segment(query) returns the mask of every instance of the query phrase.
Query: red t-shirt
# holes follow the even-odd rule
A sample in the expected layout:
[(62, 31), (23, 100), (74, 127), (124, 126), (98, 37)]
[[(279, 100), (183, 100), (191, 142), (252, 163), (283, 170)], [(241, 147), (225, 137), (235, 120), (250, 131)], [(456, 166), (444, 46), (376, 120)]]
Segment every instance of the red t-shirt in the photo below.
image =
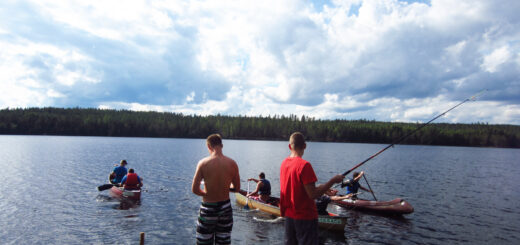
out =
[(317, 178), (313, 169), (310, 163), (300, 157), (288, 157), (282, 162), (280, 170), (280, 205), (281, 215), (284, 217), (289, 217), (294, 219), (307, 220), (317, 219), (318, 215), (316, 206), (314, 200), (310, 198), (305, 190), (304, 185), (317, 182)]

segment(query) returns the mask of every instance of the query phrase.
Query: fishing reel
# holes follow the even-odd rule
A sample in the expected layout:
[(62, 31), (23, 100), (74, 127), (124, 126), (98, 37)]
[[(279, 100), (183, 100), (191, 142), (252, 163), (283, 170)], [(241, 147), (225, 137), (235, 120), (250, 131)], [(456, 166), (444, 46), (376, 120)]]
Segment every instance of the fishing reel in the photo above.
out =
[(342, 181), (341, 186), (341, 188), (343, 188), (347, 186), (352, 186), (351, 179), (346, 180)]

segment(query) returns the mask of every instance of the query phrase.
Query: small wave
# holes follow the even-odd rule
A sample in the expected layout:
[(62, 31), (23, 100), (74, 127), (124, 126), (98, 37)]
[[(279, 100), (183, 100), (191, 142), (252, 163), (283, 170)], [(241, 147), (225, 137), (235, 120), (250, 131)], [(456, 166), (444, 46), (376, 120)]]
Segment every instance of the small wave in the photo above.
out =
[(115, 200), (113, 198), (109, 196), (103, 195), (99, 194), (101, 195), (97, 195), (96, 197), (96, 201), (99, 202), (104, 202), (111, 201)]
[(255, 217), (252, 218), (256, 221), (268, 223), (278, 223), (282, 221), (283, 221), (284, 218), (282, 217), (278, 217), (274, 219), (263, 219)]

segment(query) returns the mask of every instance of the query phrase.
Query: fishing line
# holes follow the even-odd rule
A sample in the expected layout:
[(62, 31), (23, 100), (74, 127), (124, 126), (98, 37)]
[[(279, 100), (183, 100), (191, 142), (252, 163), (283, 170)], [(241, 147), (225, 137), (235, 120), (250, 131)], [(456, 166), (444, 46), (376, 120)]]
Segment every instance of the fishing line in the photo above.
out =
[[(401, 137), (396, 140), (392, 143), (381, 150), (375, 154), (371, 156), (365, 160), (359, 163), (349, 170), (343, 173), (344, 174), (341, 175), (346, 176), (351, 172), (361, 166), (365, 163), (374, 158), (389, 148), (394, 146), (415, 133), (429, 124), (440, 117), (443, 116), (452, 110), (465, 103), (469, 101), (474, 101), (478, 98), (485, 92), (488, 90), (486, 89), (485, 89), (480, 92), (466, 99), (442, 113), (438, 115), (429, 121), (423, 124), (419, 127), (408, 134)], [(342, 182), (341, 186), (344, 187), (344, 185)]]
[(399, 143), (402, 141), (415, 133), (435, 120), (444, 115), (452, 110), (468, 101), (473, 101), (475, 100), (483, 94), (483, 93), (488, 90), (486, 89), (473, 96), (464, 100), (458, 104), (454, 106), (425, 123), (413, 131), (408, 134), (401, 137), (375, 154), (363, 161), (358, 164), (351, 169), (342, 174), (342, 175), (346, 176), (347, 175), (354, 170), (362, 165), (375, 157), (394, 145)]

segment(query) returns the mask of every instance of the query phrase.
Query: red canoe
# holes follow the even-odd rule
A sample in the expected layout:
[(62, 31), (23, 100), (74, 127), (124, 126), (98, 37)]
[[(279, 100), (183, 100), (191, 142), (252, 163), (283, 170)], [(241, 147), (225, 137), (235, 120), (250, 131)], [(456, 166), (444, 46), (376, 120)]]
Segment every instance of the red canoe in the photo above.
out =
[(125, 190), (121, 187), (119, 187), (113, 186), (110, 190), (110, 195), (115, 198), (122, 199), (126, 199), (135, 201), (139, 201), (141, 196), (141, 190)]
[(346, 199), (341, 201), (333, 201), (333, 203), (344, 208), (358, 210), (370, 211), (379, 213), (381, 214), (394, 215), (411, 214), (414, 210), (411, 204), (400, 198), (396, 198), (390, 201), (372, 201), (359, 199), (355, 200)]

